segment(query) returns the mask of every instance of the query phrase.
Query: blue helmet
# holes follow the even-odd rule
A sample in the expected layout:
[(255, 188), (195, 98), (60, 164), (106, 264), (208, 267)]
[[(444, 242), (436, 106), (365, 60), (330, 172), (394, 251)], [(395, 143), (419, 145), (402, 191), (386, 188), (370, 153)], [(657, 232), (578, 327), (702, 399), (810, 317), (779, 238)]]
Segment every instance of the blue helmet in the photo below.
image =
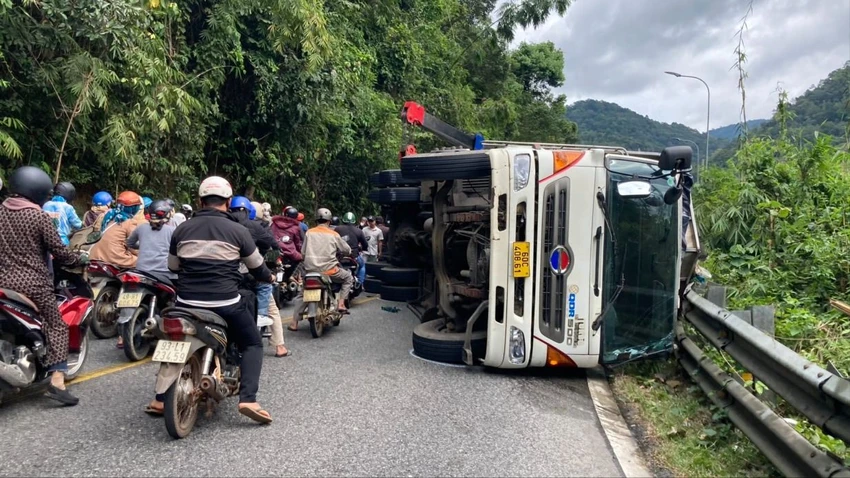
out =
[(93, 205), (98, 206), (109, 206), (113, 200), (112, 195), (105, 191), (100, 191), (95, 194), (92, 199)]
[(153, 202), (152, 199), (146, 196), (144, 196), (143, 198), (142, 196), (143, 204), (144, 208), (147, 209), (152, 203)]
[(250, 215), (253, 208), (251, 204), (249, 199), (243, 196), (234, 196), (231, 200), (229, 211), (235, 211), (241, 209), (245, 209)]

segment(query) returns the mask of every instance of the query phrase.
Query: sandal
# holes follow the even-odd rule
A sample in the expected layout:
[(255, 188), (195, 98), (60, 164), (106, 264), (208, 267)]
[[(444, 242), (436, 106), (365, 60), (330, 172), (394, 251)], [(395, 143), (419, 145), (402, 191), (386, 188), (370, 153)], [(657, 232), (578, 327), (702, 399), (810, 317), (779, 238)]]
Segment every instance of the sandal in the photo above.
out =
[(269, 424), (272, 422), (272, 418), (268, 412), (261, 408), (254, 409), (246, 406), (244, 407), (239, 407), (239, 413), (261, 424)]
[(290, 325), (286, 327), (288, 328), (287, 329), (292, 332), (297, 332), (298, 330), (297, 326), (293, 327), (294, 326)]
[(151, 416), (158, 417), (163, 416), (164, 414), (164, 405), (162, 409), (158, 408), (152, 407), (149, 405), (147, 405), (144, 410), (145, 413)]
[(288, 349), (286, 349), (286, 352), (282, 354), (276, 353), (273, 355), (278, 358), (287, 357), (291, 355), (291, 351)]

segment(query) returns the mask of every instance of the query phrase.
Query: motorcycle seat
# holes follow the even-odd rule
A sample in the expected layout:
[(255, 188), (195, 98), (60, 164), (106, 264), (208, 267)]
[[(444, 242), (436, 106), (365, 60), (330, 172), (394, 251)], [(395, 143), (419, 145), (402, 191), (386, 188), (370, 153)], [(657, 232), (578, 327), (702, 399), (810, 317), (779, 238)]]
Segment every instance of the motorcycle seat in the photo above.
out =
[(228, 326), (226, 321), (222, 317), (215, 313), (204, 309), (187, 308), (179, 307), (170, 307), (163, 310), (161, 314), (163, 316), (177, 317), (204, 322), (220, 326), (225, 328)]
[(10, 289), (6, 289), (0, 288), (0, 294), (13, 301), (22, 304), (36, 312), (38, 312), (38, 308), (29, 298), (22, 294), (17, 292)]
[(157, 272), (145, 271), (133, 270), (133, 272), (142, 275), (146, 276), (164, 284), (170, 287), (174, 287), (173, 283), (169, 277), (162, 273)]

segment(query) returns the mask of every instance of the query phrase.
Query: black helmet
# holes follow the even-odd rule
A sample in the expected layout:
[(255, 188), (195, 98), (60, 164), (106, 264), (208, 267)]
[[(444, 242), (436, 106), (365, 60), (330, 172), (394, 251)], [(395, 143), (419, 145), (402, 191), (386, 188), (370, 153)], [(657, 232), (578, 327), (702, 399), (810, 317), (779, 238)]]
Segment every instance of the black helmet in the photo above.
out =
[(173, 209), (171, 204), (166, 200), (156, 200), (149, 206), (149, 210), (152, 220), (166, 220), (169, 216)]
[(340, 224), (340, 220), (338, 216), (333, 216), (330, 224), (333, 226), (337, 226)]
[(75, 199), (76, 195), (75, 187), (69, 182), (60, 182), (54, 187), (53, 194), (63, 197), (66, 201), (70, 203)]
[(290, 206), (285, 211), (284, 209), (284, 214), (285, 216), (293, 219), (297, 219), (299, 212), (295, 207)]
[(47, 202), (53, 189), (53, 183), (50, 177), (41, 169), (31, 166), (23, 166), (14, 171), (9, 179), (9, 188), (11, 194), (18, 195), (30, 200), (40, 206)]

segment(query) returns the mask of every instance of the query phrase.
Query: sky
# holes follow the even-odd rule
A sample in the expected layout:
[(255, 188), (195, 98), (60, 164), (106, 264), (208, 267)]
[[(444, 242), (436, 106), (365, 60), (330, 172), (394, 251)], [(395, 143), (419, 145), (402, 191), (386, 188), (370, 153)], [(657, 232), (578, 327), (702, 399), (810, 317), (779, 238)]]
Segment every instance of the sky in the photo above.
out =
[[(613, 102), (659, 121), (683, 123), (702, 132), (706, 127), (706, 87), (697, 80), (665, 75), (664, 70), (701, 77), (711, 89), (711, 129), (739, 122), (741, 106), (737, 69), (731, 69), (735, 61), (736, 34), (749, 5), (748, 0), (574, 0), (564, 17), (552, 16), (540, 28), (517, 31), (514, 43), (551, 41), (565, 53), (565, 84), (556, 92), (566, 94), (569, 103), (584, 99), (595, 99)], [(745, 84), (747, 119), (770, 118), (778, 99), (777, 87), (783, 87), (793, 100), (850, 59), (850, 0), (754, 0), (744, 33), (744, 50), (747, 56)]]

